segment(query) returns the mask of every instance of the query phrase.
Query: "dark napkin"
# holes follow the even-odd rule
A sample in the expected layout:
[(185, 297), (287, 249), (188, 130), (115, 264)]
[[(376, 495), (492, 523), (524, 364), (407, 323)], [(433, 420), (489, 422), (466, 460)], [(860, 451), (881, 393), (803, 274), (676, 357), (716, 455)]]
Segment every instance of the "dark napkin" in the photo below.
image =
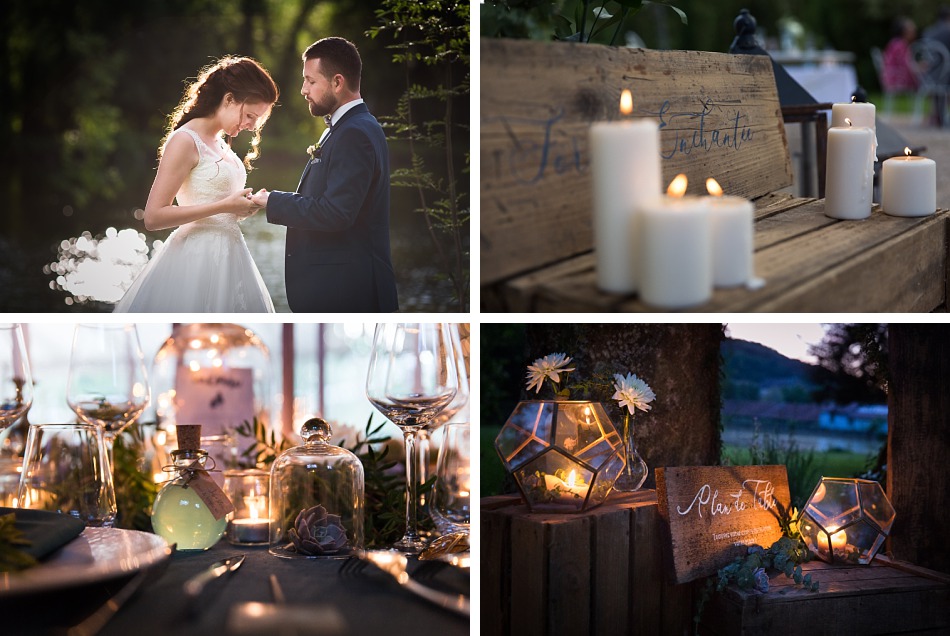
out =
[(73, 517), (59, 513), (36, 510), (0, 507), (0, 516), (10, 513), (15, 514), (15, 525), (32, 544), (21, 549), (28, 553), (39, 561), (54, 552), (71, 541), (81, 533), (86, 526), (83, 522)]

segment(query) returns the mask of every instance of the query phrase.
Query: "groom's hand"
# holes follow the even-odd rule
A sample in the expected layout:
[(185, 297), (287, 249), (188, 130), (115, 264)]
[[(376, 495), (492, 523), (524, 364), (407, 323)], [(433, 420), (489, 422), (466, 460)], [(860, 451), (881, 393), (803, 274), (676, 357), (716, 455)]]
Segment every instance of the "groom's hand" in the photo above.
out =
[(250, 198), (251, 201), (260, 208), (266, 208), (267, 203), (269, 195), (269, 192), (265, 189), (261, 188), (258, 192), (251, 195)]

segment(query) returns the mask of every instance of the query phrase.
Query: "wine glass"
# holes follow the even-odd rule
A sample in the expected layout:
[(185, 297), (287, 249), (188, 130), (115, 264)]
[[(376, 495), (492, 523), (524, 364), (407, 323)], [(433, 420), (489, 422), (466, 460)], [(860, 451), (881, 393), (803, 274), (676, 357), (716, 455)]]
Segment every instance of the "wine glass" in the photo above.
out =
[(4, 436), (3, 432), (28, 412), (33, 400), (33, 386), (31, 372), (22, 329), (20, 324), (0, 324), (0, 441)]
[[(419, 451), (418, 481), (422, 485), (429, 479), (430, 433), (441, 428), (445, 424), (451, 421), (467, 403), (469, 398), (469, 383), (465, 360), (465, 352), (457, 323), (447, 324), (452, 341), (455, 359), (455, 365), (458, 378), (458, 388), (455, 397), (445, 408), (433, 417), (429, 426), (416, 432), (416, 440)], [(420, 506), (425, 509), (427, 502), (424, 493), (420, 498)]]
[(430, 426), (434, 417), (451, 403), (458, 391), (458, 376), (455, 366), (455, 353), (448, 325), (439, 323), (377, 324), (366, 384), (366, 395), (375, 408), (403, 430), (406, 450), (406, 533), (393, 547), (398, 550), (412, 554), (420, 552), (427, 545), (418, 533), (418, 451), (414, 433)]
[(131, 424), (149, 404), (150, 394), (144, 357), (135, 325), (105, 324), (88, 325), (80, 324), (75, 329), (69, 366), (67, 389), (67, 400), (71, 408), (83, 422), (96, 425), (103, 431), (108, 457), (110, 476), (113, 463), (113, 448), (115, 437)]

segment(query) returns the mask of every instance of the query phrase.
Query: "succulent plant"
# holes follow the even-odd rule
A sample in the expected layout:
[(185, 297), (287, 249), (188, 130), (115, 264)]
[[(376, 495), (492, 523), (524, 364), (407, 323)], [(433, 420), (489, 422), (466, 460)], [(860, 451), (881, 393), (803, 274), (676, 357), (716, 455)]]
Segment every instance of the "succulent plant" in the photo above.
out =
[(314, 556), (337, 554), (349, 545), (347, 534), (338, 515), (329, 514), (321, 504), (313, 507), (301, 510), (295, 518), (294, 526), (287, 532), (292, 543), (288, 545), (287, 549), (303, 555)]

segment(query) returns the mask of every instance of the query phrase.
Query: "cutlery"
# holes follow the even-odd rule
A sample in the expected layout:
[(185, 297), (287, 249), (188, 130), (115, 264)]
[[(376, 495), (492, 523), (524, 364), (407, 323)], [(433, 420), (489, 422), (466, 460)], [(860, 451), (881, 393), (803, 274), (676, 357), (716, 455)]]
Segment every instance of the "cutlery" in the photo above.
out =
[(395, 551), (379, 550), (355, 551), (356, 556), (362, 561), (373, 565), (394, 578), (397, 583), (412, 593), (441, 607), (467, 617), (470, 616), (470, 603), (468, 597), (462, 594), (451, 594), (438, 591), (421, 584), (411, 578), (407, 572), (407, 565), (408, 561), (405, 555)]
[(209, 582), (228, 573), (236, 571), (244, 562), (246, 555), (242, 554), (216, 562), (184, 583), (184, 593), (192, 600), (198, 597)]

